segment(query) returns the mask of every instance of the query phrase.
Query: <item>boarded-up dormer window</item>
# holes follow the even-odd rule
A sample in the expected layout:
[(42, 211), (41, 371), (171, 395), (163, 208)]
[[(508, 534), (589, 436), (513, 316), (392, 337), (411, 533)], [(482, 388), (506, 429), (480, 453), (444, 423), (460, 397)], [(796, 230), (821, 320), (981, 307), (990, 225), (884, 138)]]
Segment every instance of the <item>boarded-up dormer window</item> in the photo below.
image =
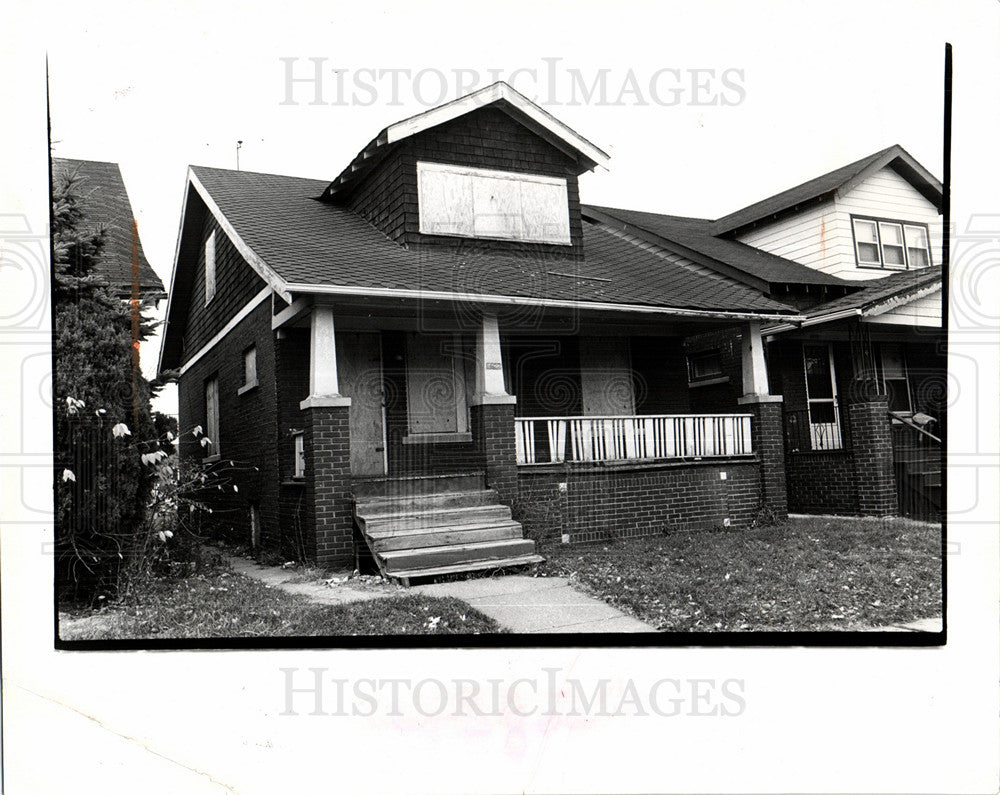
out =
[(216, 258), (215, 231), (213, 230), (206, 241), (205, 246), (205, 287), (206, 305), (210, 302), (215, 295), (216, 289)]
[(420, 231), (425, 234), (485, 238), (526, 242), (570, 245), (567, 183), (566, 179), (423, 162), (417, 163)]

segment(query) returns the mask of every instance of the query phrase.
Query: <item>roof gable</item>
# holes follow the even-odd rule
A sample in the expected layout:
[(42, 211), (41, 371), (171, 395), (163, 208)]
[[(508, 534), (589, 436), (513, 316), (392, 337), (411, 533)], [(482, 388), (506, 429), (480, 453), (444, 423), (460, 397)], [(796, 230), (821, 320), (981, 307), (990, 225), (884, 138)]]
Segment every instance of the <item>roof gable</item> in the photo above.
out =
[[(84, 229), (91, 231), (105, 229), (105, 244), (95, 269), (122, 295), (130, 294), (133, 284), (133, 233), (135, 229), (134, 216), (118, 163), (58, 158), (52, 158), (53, 174), (77, 179)], [(135, 239), (138, 263), (138, 288), (143, 297), (161, 297), (165, 295), (164, 285), (146, 259), (141, 242), (136, 232)]]
[(577, 174), (600, 166), (606, 168), (610, 159), (609, 155), (542, 108), (518, 92), (505, 82), (497, 82), (480, 90), (395, 123), (383, 129), (322, 192), (322, 198), (331, 199), (341, 193), (348, 192), (395, 146), (405, 140), (485, 107), (494, 107), (502, 111), (531, 131), (568, 155), (577, 163)]
[(933, 175), (900, 146), (896, 144), (873, 154), (743, 208), (719, 219), (714, 224), (714, 232), (718, 235), (728, 235), (753, 224), (770, 221), (796, 211), (802, 206), (843, 196), (885, 167), (891, 167), (912, 185), (940, 211), (944, 187)]

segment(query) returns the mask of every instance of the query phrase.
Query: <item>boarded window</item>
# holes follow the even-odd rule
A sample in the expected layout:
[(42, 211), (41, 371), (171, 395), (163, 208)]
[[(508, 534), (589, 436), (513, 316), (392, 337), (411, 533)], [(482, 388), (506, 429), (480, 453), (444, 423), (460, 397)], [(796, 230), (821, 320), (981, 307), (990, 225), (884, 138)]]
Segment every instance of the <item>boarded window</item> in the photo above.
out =
[(244, 386), (253, 386), (257, 384), (257, 371), (256, 350), (255, 346), (252, 346), (244, 352)]
[(566, 179), (421, 162), (417, 164), (418, 180), (420, 232), (427, 234), (461, 236), (570, 245), (567, 183)]
[(205, 437), (208, 441), (204, 446), (206, 456), (218, 455), (220, 451), (219, 442), (219, 384), (217, 376), (205, 381)]
[(468, 429), (465, 378), (465, 369), (462, 362), (462, 342), (460, 334), (435, 337), (411, 333), (407, 338), (406, 380), (409, 432), (415, 435), (434, 433), (465, 433)]
[(216, 291), (216, 232), (213, 230), (206, 241), (205, 246), (205, 287), (206, 305), (214, 298)]
[(305, 476), (306, 468), (306, 463), (304, 445), (304, 434), (300, 431), (293, 434), (294, 452), (294, 478), (301, 478)]

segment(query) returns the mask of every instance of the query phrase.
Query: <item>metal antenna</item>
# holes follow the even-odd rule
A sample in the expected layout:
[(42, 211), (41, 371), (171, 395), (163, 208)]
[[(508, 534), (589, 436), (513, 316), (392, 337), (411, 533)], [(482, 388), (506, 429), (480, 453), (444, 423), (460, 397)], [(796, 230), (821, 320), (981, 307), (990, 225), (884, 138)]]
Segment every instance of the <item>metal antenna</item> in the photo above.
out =
[(236, 170), (240, 170), (239, 155), (240, 149), (244, 141), (238, 139), (236, 149)]

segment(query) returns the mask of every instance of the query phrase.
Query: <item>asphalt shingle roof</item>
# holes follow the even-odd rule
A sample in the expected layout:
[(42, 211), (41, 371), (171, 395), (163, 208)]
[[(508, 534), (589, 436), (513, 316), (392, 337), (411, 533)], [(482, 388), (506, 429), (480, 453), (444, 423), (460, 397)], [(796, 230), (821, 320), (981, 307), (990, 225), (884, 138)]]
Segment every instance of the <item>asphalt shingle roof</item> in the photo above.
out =
[[(53, 175), (76, 175), (78, 182), (84, 229), (91, 232), (103, 227), (106, 231), (105, 244), (97, 269), (113, 287), (124, 293), (130, 292), (132, 283), (132, 233), (134, 216), (118, 164), (107, 162), (53, 158)], [(138, 247), (139, 281), (140, 291), (144, 296), (153, 293), (165, 294), (164, 286), (146, 258), (140, 239)]]
[(865, 309), (897, 296), (902, 296), (932, 285), (936, 282), (940, 285), (942, 278), (942, 267), (938, 265), (909, 271), (895, 273), (871, 282), (861, 290), (813, 307), (805, 314), (810, 318), (844, 310), (857, 309)]
[(848, 183), (868, 169), (884, 161), (883, 165), (893, 163), (896, 168), (910, 177), (928, 198), (936, 203), (941, 199), (941, 184), (921, 166), (898, 143), (757, 202), (720, 218), (714, 223), (714, 233), (718, 235), (726, 234), (756, 222), (784, 212), (832, 193)]
[(665, 215), (649, 212), (585, 205), (584, 212), (596, 211), (616, 219), (623, 223), (656, 235), (668, 243), (673, 242), (771, 284), (833, 285), (844, 286), (850, 283), (837, 277), (737, 241), (715, 236), (713, 220)]
[(584, 222), (584, 262), (499, 254), (466, 253), (429, 248), (409, 249), (394, 242), (357, 215), (342, 207), (317, 200), (329, 183), (317, 180), (196, 166), (192, 171), (246, 244), (288, 285), (324, 285), (361, 288), (390, 288), (639, 305), (713, 311), (797, 314), (794, 310), (727, 276), (703, 274), (640, 248), (595, 224)]

